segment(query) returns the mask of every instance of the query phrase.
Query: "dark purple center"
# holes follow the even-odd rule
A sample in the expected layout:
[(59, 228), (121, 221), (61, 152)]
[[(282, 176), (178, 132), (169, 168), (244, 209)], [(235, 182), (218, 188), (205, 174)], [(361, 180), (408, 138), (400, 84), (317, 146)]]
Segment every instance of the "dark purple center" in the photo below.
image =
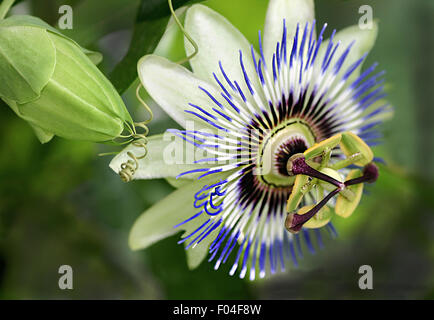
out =
[(279, 173), (283, 176), (289, 176), (287, 169), (287, 165), (289, 158), (295, 154), (299, 153), (303, 153), (307, 148), (306, 142), (300, 138), (294, 138), (289, 140), (281, 146), (276, 156), (276, 165)]

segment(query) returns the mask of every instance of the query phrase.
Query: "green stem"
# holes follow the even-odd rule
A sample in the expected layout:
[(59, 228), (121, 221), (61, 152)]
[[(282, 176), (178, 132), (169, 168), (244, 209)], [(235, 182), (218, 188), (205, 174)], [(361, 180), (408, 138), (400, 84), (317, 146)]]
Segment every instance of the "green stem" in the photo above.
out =
[(176, 24), (177, 24), (181, 31), (194, 48), (194, 52), (189, 56), (182, 60), (177, 62), (177, 64), (182, 64), (189, 61), (196, 56), (199, 50), (199, 48), (197, 44), (186, 31), (177, 16), (174, 9), (172, 4), (172, 0), (168, 0), (169, 9), (170, 9), (172, 16), (174, 19)]
[(15, 1), (16, 0), (3, 0), (3, 1), (0, 6), (0, 20), (3, 20), (6, 16), (9, 10), (12, 6)]

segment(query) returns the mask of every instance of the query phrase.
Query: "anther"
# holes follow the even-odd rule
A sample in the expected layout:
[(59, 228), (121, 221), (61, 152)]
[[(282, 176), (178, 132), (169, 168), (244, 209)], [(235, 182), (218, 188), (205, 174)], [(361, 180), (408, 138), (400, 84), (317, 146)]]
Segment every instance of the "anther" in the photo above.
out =
[(304, 214), (301, 215), (296, 213), (289, 213), (286, 218), (285, 222), (285, 226), (288, 231), (292, 233), (298, 233), (302, 229), (303, 225), (318, 213), (327, 203), (331, 198), (340, 192), (340, 188), (338, 188), (331, 192), (325, 197), (313, 208)]
[(345, 184), (311, 167), (306, 163), (305, 158), (303, 154), (299, 153), (294, 155), (288, 160), (287, 169), (289, 175), (296, 175), (301, 174), (305, 175), (322, 180), (336, 186), (339, 190), (343, 190), (345, 188)]
[(379, 173), (378, 167), (372, 162), (365, 166), (363, 170), (363, 174), (361, 177), (352, 179), (345, 182), (345, 186), (348, 186), (361, 183), (372, 183), (376, 181), (378, 179)]

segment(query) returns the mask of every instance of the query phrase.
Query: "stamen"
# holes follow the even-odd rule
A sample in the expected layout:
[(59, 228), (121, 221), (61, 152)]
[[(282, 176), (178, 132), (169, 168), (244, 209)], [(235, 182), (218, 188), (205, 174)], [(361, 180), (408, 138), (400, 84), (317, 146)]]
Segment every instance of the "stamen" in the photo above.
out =
[(294, 175), (301, 174), (305, 175), (325, 181), (338, 187), (339, 191), (345, 189), (345, 184), (327, 175), (320, 172), (309, 166), (306, 162), (303, 154), (295, 154), (288, 160), (287, 169), (289, 175)]
[(361, 183), (374, 183), (377, 179), (379, 175), (378, 168), (373, 162), (370, 163), (364, 167), (363, 172), (363, 176), (358, 178), (352, 179), (345, 182), (345, 186), (348, 186)]
[(300, 215), (296, 213), (292, 213), (288, 214), (285, 222), (285, 226), (288, 231), (292, 233), (298, 233), (302, 228), (304, 224), (308, 221), (325, 206), (328, 201), (334, 196), (340, 192), (340, 188), (338, 188), (331, 192), (325, 197), (313, 208), (304, 214)]

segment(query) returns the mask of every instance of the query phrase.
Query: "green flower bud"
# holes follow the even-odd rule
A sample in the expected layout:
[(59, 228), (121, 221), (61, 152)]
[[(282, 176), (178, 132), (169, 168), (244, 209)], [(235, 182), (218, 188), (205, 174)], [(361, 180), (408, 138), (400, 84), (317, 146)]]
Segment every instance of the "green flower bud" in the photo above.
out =
[(98, 60), (98, 56), (91, 52), (85, 50), (72, 40), (62, 35), (58, 31), (39, 19), (31, 16), (13, 16), (0, 22), (0, 96), (15, 112), (19, 116), (27, 121), (34, 129), (41, 142), (47, 142), (55, 135), (69, 139), (100, 142), (113, 140), (121, 135), (127, 123), (132, 125), (133, 122), (121, 98), (113, 86), (95, 65), (92, 61)]

